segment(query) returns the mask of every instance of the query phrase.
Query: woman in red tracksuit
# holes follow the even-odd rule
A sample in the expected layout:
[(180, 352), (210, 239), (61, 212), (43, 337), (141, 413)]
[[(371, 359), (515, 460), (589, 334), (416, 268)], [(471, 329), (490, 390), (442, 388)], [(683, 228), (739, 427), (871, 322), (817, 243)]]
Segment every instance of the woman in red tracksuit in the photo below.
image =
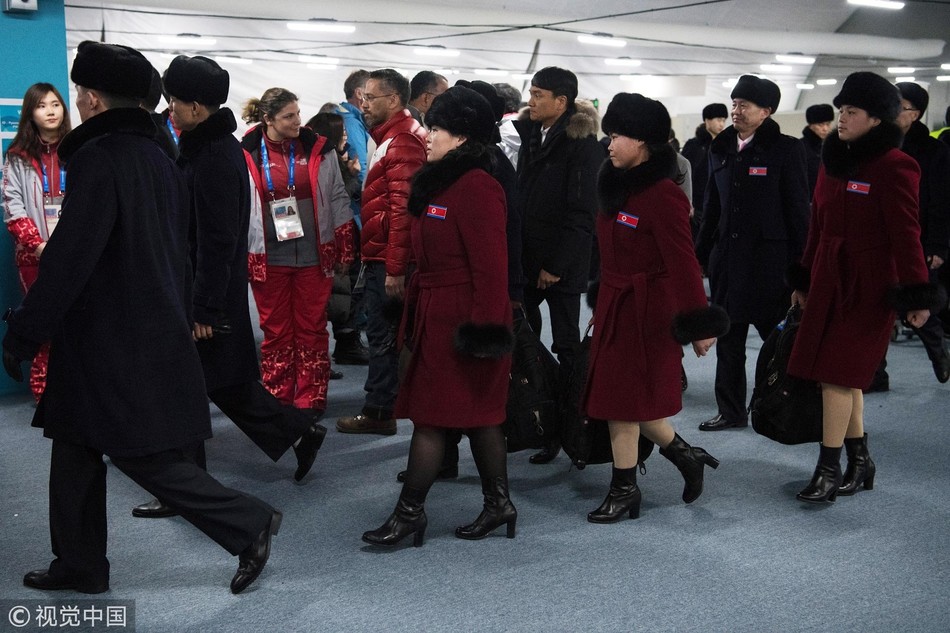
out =
[(249, 279), (257, 306), (264, 338), (261, 348), (261, 368), (264, 386), (281, 401), (321, 416), (325, 409), (330, 366), (326, 322), (326, 307), (331, 291), (334, 271), (345, 272), (353, 259), (351, 215), (339, 165), (325, 139), (302, 126), (296, 95), (282, 88), (271, 88), (259, 99), (249, 100), (242, 116), (247, 123), (261, 123), (247, 132), (242, 143), (252, 182), (252, 212), (248, 238)]
[[(65, 168), (60, 165), (57, 153), (60, 140), (71, 130), (70, 119), (63, 99), (55, 87), (48, 83), (37, 83), (29, 87), (24, 97), (17, 133), (8, 151), (4, 165), (2, 187), (4, 220), (15, 241), (15, 255), (22, 289), (26, 293), (38, 275), (39, 260), (45, 246), (57, 223), (59, 210), (66, 187)], [(48, 345), (44, 345), (33, 359), (29, 385), (37, 402), (45, 389)]]

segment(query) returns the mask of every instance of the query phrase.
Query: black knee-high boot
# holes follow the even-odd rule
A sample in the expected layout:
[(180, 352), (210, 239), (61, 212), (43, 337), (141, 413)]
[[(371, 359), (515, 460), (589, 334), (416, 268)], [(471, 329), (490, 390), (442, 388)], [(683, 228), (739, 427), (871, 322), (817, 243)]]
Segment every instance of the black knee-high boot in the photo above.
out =
[(872, 490), (876, 471), (876, 467), (869, 454), (867, 446), (867, 433), (861, 438), (845, 438), (844, 445), (848, 460), (842, 483), (838, 490), (838, 494), (847, 496), (855, 494), (863, 484), (865, 490)]
[(682, 474), (685, 482), (682, 498), (685, 503), (690, 503), (699, 498), (703, 490), (704, 464), (714, 469), (718, 468), (719, 461), (707, 453), (704, 449), (690, 446), (676, 433), (668, 446), (659, 450), (660, 454), (672, 462)]
[(507, 524), (507, 538), (514, 538), (517, 518), (517, 511), (510, 500), (507, 479), (502, 477), (482, 478), (482, 489), (484, 497), (484, 509), (473, 523), (456, 528), (455, 535), (459, 538), (470, 540), (477, 540), (483, 538), (503, 524)]
[(588, 521), (594, 523), (611, 523), (621, 520), (625, 514), (629, 514), (631, 519), (639, 518), (639, 513), (641, 501), (641, 493), (636, 481), (636, 467), (625, 469), (613, 468), (610, 488), (607, 496), (599, 508), (588, 514)]
[(395, 509), (383, 525), (375, 530), (365, 532), (362, 536), (363, 541), (372, 545), (393, 546), (409, 535), (414, 535), (413, 544), (416, 548), (422, 546), (427, 523), (427, 519), (424, 509), (424, 503), (428, 491), (404, 484)]
[(840, 462), (841, 447), (828, 447), (821, 444), (819, 460), (811, 480), (807, 487), (797, 494), (797, 500), (814, 503), (834, 502), (843, 479)]

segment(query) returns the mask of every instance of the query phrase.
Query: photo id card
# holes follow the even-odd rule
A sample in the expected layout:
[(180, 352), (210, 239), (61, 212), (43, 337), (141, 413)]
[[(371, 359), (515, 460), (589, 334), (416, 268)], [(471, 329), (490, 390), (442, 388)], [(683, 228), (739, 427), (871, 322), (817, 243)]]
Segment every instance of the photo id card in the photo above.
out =
[(278, 241), (285, 241), (299, 238), (304, 236), (304, 232), (298, 211), (297, 200), (293, 197), (276, 200), (269, 202), (271, 214), (274, 222), (276, 236)]
[(44, 217), (48, 233), (51, 236), (56, 227), (61, 214), (62, 200), (62, 196), (51, 197), (47, 196), (44, 200)]

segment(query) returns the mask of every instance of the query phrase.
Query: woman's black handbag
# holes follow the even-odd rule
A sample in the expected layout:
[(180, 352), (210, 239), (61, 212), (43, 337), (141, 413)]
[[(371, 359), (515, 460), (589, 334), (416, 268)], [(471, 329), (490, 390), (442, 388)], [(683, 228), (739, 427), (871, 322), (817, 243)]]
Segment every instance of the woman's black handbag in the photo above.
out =
[[(613, 459), (607, 422), (603, 420), (589, 418), (580, 406), (583, 392), (587, 379), (591, 342), (590, 327), (582, 340), (575, 350), (574, 366), (563, 393), (560, 409), (561, 421), (561, 441), (563, 449), (578, 470), (582, 470), (589, 464), (611, 463)], [(638, 449), (638, 462), (642, 464), (652, 452), (654, 448), (654, 443), (641, 434)]]
[(530, 327), (526, 318), (522, 318), (516, 327), (505, 422), (502, 427), (507, 439), (507, 451), (512, 452), (528, 449), (539, 449), (545, 446), (551, 437), (556, 435), (558, 422), (557, 391), (558, 362)]
[(822, 438), (822, 399), (820, 385), (816, 382), (793, 377), (787, 374), (787, 365), (801, 319), (801, 309), (794, 305), (762, 345), (756, 364), (755, 385), (750, 404), (750, 412), (753, 428), (757, 433), (780, 443), (790, 445), (815, 442), (820, 442)]

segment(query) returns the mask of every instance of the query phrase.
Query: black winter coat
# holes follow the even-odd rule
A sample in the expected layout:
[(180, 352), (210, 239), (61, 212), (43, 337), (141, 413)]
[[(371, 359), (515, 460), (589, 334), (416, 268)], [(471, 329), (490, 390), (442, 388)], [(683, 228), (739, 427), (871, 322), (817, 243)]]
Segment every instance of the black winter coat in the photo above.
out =
[(113, 456), (140, 456), (192, 445), (211, 436), (210, 419), (202, 373), (187, 314), (185, 291), (191, 274), (187, 256), (188, 188), (178, 168), (155, 142), (156, 128), (144, 109), (110, 109), (91, 118), (64, 137), (59, 148), (60, 159), (67, 164), (68, 190), (64, 200), (62, 217), (42, 256), (37, 280), (10, 319), (4, 345), (22, 358), (30, 358), (42, 342), (51, 341), (47, 386), (33, 419), (49, 438), (91, 448)]
[(935, 255), (947, 261), (950, 236), (950, 146), (930, 136), (926, 126), (918, 121), (913, 123), (904, 138), (901, 149), (917, 161), (921, 170), (919, 194), (920, 208), (919, 220), (921, 229), (921, 240), (926, 257)]
[(523, 215), (521, 209), (521, 201), (518, 194), (517, 176), (515, 170), (501, 148), (493, 144), (490, 149), (492, 156), (490, 173), (499, 183), (505, 191), (507, 212), (506, 221), (506, 233), (508, 252), (508, 291), (510, 300), (514, 302), (523, 302), (525, 281), (522, 269), (522, 233)]
[(701, 220), (704, 207), (704, 200), (709, 174), (708, 152), (713, 139), (710, 133), (706, 130), (704, 125), (699, 125), (696, 130), (696, 135), (684, 144), (681, 153), (689, 162), (691, 166), (692, 188), (692, 201), (694, 212), (694, 217), (693, 221), (697, 223)]
[(597, 210), (596, 181), (598, 170), (605, 157), (604, 149), (597, 140), (598, 119), (594, 108), (577, 103), (579, 109), (568, 110), (548, 131), (545, 142), (541, 144), (540, 123), (518, 119), (514, 124), (522, 139), (517, 172), (523, 214), (523, 271), (527, 285), (534, 288), (542, 269), (561, 278), (551, 289), (571, 293), (583, 293), (587, 288), (594, 219)]
[[(194, 129), (181, 134), (179, 164), (186, 178), (190, 194), (191, 224), (189, 239), (195, 276), (193, 290), (193, 318), (196, 323), (220, 327), (211, 339), (197, 342), (208, 390), (259, 380), (259, 370), (248, 304), (247, 283), (247, 240), (250, 211), (250, 187), (246, 163), (240, 143), (232, 136), (237, 124), (230, 108), (221, 108)], [(226, 327), (231, 333), (222, 333)]]
[(798, 261), (803, 251), (809, 214), (808, 188), (804, 151), (799, 140), (780, 133), (779, 125), (768, 117), (757, 130), (752, 141), (739, 154), (735, 127), (729, 126), (711, 144), (709, 166), (711, 172), (703, 220), (697, 240), (697, 257), (709, 276), (713, 303), (723, 306), (734, 323), (777, 323), (787, 309), (790, 294), (783, 280), (788, 265)]
[(803, 137), (799, 140), (802, 144), (805, 154), (807, 170), (807, 175), (809, 187), (809, 203), (813, 197), (816, 184), (821, 163), (822, 139), (807, 126), (802, 131)]

